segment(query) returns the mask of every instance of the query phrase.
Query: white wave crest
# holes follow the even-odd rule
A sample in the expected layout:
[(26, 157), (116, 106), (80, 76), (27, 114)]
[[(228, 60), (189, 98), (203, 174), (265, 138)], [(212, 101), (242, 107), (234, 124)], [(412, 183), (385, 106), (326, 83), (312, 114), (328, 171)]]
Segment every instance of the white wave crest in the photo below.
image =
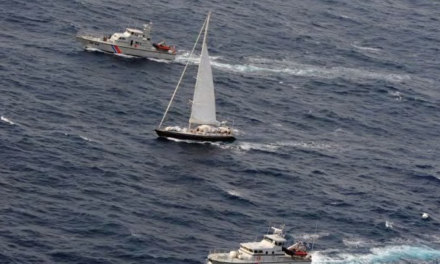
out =
[(84, 136), (82, 136), (80, 135), (79, 137), (87, 141), (93, 142), (93, 140)]
[(352, 48), (353, 47), (360, 50), (374, 53), (378, 53), (382, 50), (381, 49), (369, 47), (360, 46), (358, 45), (352, 44)]
[(12, 125), (15, 125), (15, 123), (11, 121), (7, 118), (3, 116), (1, 116), (1, 120)]
[(232, 196), (241, 197), (242, 195), (241, 193), (235, 190), (226, 190), (227, 193)]
[(142, 236), (142, 235), (139, 231), (135, 230), (131, 230), (131, 229), (129, 230), (131, 235), (132, 236), (136, 238), (141, 238)]
[(385, 227), (389, 229), (393, 229), (394, 225), (394, 223), (389, 221), (385, 221)]
[(396, 91), (397, 92), (389, 92), (390, 95), (394, 97), (396, 97), (394, 98), (398, 101), (401, 101), (402, 99), (402, 94), (400, 92)]

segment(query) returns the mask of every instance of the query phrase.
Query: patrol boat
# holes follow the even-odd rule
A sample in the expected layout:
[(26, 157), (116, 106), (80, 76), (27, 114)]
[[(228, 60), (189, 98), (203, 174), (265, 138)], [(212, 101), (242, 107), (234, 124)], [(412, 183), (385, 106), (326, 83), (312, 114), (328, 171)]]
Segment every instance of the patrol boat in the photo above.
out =
[(130, 28), (126, 28), (126, 31), (122, 33), (115, 33), (109, 36), (100, 36), (100, 37), (89, 35), (77, 35), (76, 37), (83, 45), (85, 49), (96, 49), (110, 53), (128, 55), (138, 57), (172, 60), (175, 58), (175, 47), (166, 45), (164, 42), (156, 43), (151, 43), (150, 34), (152, 26), (151, 22), (148, 24), (143, 24), (143, 30), (141, 30)]
[(273, 234), (266, 234), (260, 242), (253, 242), (241, 243), (239, 249), (228, 252), (224, 250), (211, 250), (207, 258), (207, 264), (228, 264), (230, 263), (241, 264), (269, 263), (274, 264), (308, 264), (312, 263), (312, 256), (307, 252), (306, 248), (302, 242), (298, 242), (286, 248), (285, 246), (286, 240), (283, 233), (284, 225), (279, 228), (271, 227), (273, 230)]

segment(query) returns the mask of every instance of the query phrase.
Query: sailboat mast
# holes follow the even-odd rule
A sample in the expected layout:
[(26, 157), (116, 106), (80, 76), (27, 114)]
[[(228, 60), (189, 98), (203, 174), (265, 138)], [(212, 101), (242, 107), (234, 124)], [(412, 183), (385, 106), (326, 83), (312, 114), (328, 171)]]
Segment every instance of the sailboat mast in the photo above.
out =
[(202, 49), (206, 44), (207, 35), (208, 31), (209, 21), (211, 13), (209, 10), (208, 16), (206, 22), (204, 37), (203, 41), (203, 45)]
[[(204, 38), (203, 37), (202, 49), (202, 51), (206, 44), (206, 42), (208, 29), (209, 21), (211, 13), (209, 10), (208, 15), (202, 28), (203, 31), (203, 27), (205, 27)], [(192, 129), (191, 128), (191, 121), (189, 120), (188, 130)], [(197, 85), (199, 74), (197, 74), (196, 84), (195, 87), (197, 87)]]

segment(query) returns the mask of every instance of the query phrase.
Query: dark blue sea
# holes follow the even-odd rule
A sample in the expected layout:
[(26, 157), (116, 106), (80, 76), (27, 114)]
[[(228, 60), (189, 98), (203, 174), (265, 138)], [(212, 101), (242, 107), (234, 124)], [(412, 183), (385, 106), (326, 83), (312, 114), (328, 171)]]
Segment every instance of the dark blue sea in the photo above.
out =
[[(50, 263), (113, 264), (124, 263), (203, 264), (210, 249), (219, 248), (234, 249), (266, 232), (271, 223), (285, 223), (288, 241), (304, 240), (312, 248), (314, 263), (440, 263), (440, 2), (433, 0), (362, 0), (344, 1), (324, 0), (222, 1), (180, 0), (146, 1), (84, 0), (0, 0), (0, 263)], [(153, 130), (158, 126), (186, 62), (190, 59), (188, 76), (182, 83), (164, 125), (186, 126), (198, 63), (188, 56), (209, 9), (212, 11), (208, 39), (216, 91), (219, 120), (229, 120), (236, 132), (237, 141), (229, 144), (158, 140)], [(153, 21), (152, 39), (176, 45), (178, 57), (172, 62), (124, 57), (84, 50), (74, 36), (79, 32), (114, 33), (149, 21)]]

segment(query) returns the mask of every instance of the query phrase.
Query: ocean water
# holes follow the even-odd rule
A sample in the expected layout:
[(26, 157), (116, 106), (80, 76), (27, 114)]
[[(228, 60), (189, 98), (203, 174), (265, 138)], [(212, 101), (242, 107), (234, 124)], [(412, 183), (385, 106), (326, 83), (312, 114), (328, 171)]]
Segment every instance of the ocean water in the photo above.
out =
[[(240, 242), (252, 241), (265, 232), (271, 223), (285, 223), (288, 241), (303, 240), (313, 246), (313, 263), (440, 263), (440, 145), (440, 95), (439, 84), (440, 2), (431, 0), (345, 1), (321, 0), (234, 1), (166, 0), (161, 1), (35, 0), (0, 1), (0, 263), (204, 263), (209, 250), (217, 248), (237, 248)], [(153, 130), (158, 125), (185, 64), (190, 59), (189, 73), (177, 95), (166, 124), (183, 126), (187, 123), (197, 61), (188, 55), (209, 9), (212, 13), (208, 39), (215, 83), (219, 119), (232, 121), (238, 140), (231, 144), (203, 144), (178, 141), (158, 140)], [(178, 56), (173, 62), (116, 56), (83, 49), (75, 39), (77, 32), (112, 33), (153, 20), (152, 40), (176, 44)], [(422, 219), (422, 213), (429, 213), (429, 219)]]

